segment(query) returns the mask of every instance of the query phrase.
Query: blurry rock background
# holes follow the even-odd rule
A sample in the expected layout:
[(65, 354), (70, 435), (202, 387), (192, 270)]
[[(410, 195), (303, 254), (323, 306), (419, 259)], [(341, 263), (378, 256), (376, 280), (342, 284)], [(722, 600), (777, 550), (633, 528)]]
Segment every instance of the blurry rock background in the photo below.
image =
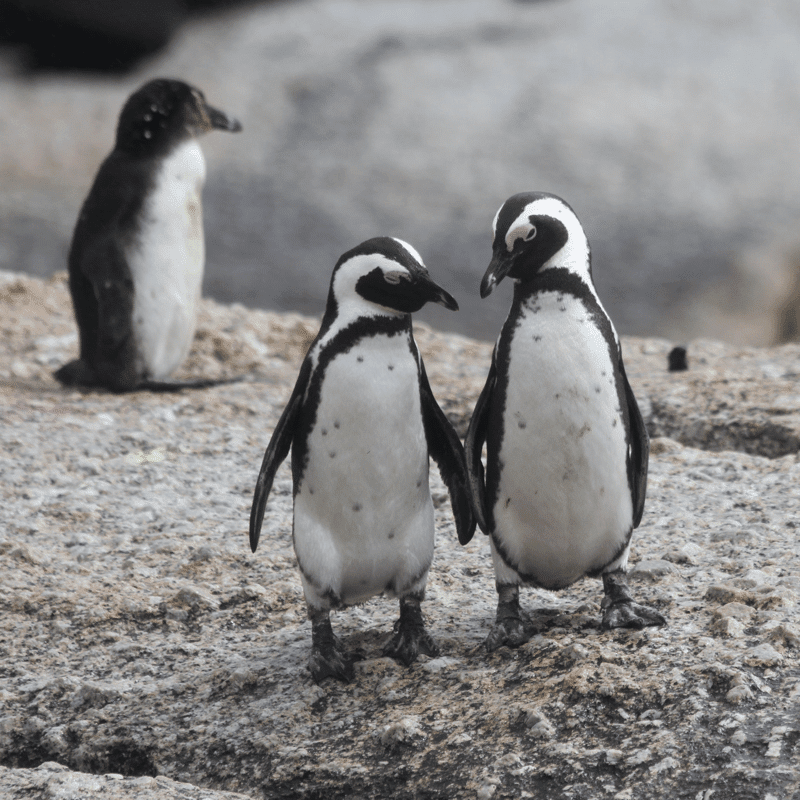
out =
[[(5, 44), (0, 49), (0, 268), (45, 276), (64, 268), (72, 227), (98, 165), (111, 148), (119, 108), (130, 93), (152, 76), (178, 76), (203, 88), (211, 102), (241, 118), (246, 130), (237, 138), (209, 136), (204, 144), (210, 171), (204, 196), (208, 255), (205, 294), (260, 307), (320, 314), (332, 265), (342, 252), (373, 234), (397, 235), (417, 246), (436, 278), (457, 295), (462, 314), (433, 309), (422, 317), (440, 328), (493, 339), (508, 305), (509, 289), (482, 303), (476, 288), (490, 255), (490, 222), (500, 203), (514, 191), (537, 189), (559, 193), (575, 207), (591, 238), (598, 289), (621, 332), (689, 339), (698, 335), (754, 344), (797, 337), (800, 192), (800, 8), (794, 0), (706, 0), (515, 2), (511, 0), (303, 0), (256, 3), (158, 3), (143, 30), (115, 10), (93, 38), (78, 23), (44, 19), (48, 5), (70, 12), (82, 3), (15, 0), (2, 7)], [(125, 30), (140, 35), (140, 51), (123, 37)], [(109, 62), (115, 71), (86, 70)], [(71, 58), (82, 70), (64, 70)]]

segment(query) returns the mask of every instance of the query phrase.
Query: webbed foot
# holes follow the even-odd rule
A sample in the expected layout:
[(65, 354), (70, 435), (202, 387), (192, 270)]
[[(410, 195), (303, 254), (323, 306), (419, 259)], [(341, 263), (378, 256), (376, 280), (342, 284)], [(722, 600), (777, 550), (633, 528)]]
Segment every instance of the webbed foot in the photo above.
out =
[(441, 653), (434, 639), (429, 635), (425, 629), (420, 606), (420, 599), (411, 596), (400, 599), (400, 617), (394, 627), (394, 635), (382, 650), (384, 655), (395, 659), (404, 665), (409, 666), (415, 662), (420, 653), (435, 658)]
[(604, 591), (605, 595), (601, 605), (603, 616), (601, 627), (604, 629), (623, 628), (641, 629), (645, 627), (666, 625), (666, 619), (656, 610), (633, 601), (624, 573), (620, 571), (603, 574)]
[(485, 642), (485, 646), (488, 652), (492, 652), (502, 646), (518, 647), (529, 640), (530, 635), (526, 630), (519, 608), (519, 587), (511, 584), (497, 585), (498, 597), (498, 603), (495, 622)]
[(84, 361), (80, 359), (76, 359), (64, 365), (54, 372), (53, 375), (62, 385), (69, 387), (84, 386), (89, 387), (97, 384), (97, 378), (92, 368)]
[(312, 646), (308, 664), (309, 669), (315, 682), (319, 683), (325, 679), (331, 677), (349, 683), (355, 678), (354, 658), (334, 634), (331, 625), (328, 611), (312, 612)]

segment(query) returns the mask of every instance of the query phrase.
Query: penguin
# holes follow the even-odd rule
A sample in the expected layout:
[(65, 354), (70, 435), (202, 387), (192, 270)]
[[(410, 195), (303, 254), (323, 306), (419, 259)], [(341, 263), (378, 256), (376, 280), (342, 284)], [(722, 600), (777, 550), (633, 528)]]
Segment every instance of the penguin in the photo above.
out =
[(187, 357), (195, 332), (205, 257), (201, 197), (207, 167), (197, 138), (210, 130), (241, 131), (241, 123), (208, 104), (201, 91), (179, 80), (157, 79), (147, 83), (129, 97), (120, 114), (114, 148), (102, 164), (79, 214), (68, 255), (69, 286), (80, 339), (80, 357), (53, 373), (66, 386), (99, 386), (119, 393), (142, 388), (166, 390), (208, 386), (222, 381), (165, 382)]
[[(513, 195), (500, 208), (493, 221), (493, 257), (479, 287), (485, 299), (506, 275), (515, 283), (512, 306), (494, 348), (489, 374), (470, 421), (465, 444), (471, 498), (479, 527), (489, 536), (498, 596), (496, 619), (485, 644), (490, 652), (503, 645), (518, 646), (530, 638), (519, 612), (519, 585), (524, 584), (551, 590), (563, 589), (584, 576), (603, 576), (602, 628), (666, 625), (661, 613), (633, 601), (625, 576), (633, 529), (640, 524), (645, 502), (649, 447), (648, 434), (624, 368), (619, 339), (593, 285), (589, 242), (575, 213), (566, 202), (552, 194), (529, 192)], [(485, 471), (481, 455), (485, 442), (487, 454)]]
[(317, 684), (330, 676), (349, 683), (354, 677), (354, 659), (331, 629), (330, 611), (360, 603), (381, 593), (399, 599), (400, 617), (383, 652), (409, 667), (421, 652), (435, 658), (440, 649), (425, 629), (420, 607), (434, 550), (434, 513), (429, 484), (429, 456), (434, 459), (448, 488), (459, 540), (464, 544), (472, 537), (476, 525), (471, 507), (464, 454), (460, 439), (435, 400), (413, 336), (411, 315), (430, 301), (457, 311), (456, 299), (433, 281), (416, 250), (398, 238), (374, 237), (343, 254), (334, 266), (322, 325), (302, 364), (296, 385), (267, 446), (254, 492), (249, 529), (251, 550), (256, 552), (268, 497), (276, 471), (291, 449), (293, 488), (293, 542), (312, 631), (309, 671)]

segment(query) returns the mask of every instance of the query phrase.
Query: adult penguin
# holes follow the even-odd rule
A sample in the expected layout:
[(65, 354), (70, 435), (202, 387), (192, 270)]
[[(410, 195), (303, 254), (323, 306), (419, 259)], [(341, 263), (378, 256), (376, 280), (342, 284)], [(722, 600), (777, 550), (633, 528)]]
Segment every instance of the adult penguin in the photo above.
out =
[[(480, 286), (484, 299), (505, 276), (514, 281), (513, 303), (494, 350), (490, 372), (471, 419), (465, 445), (473, 506), (481, 529), (489, 535), (498, 595), (497, 618), (485, 644), (490, 651), (502, 645), (517, 646), (529, 638), (518, 607), (520, 583), (557, 591), (584, 576), (602, 576), (604, 591), (602, 626), (606, 628), (665, 625), (660, 613), (633, 601), (625, 577), (632, 532), (640, 523), (645, 503), (649, 445), (647, 432), (624, 369), (618, 337), (593, 285), (589, 243), (575, 212), (561, 199), (551, 194), (529, 192), (511, 196), (501, 207), (493, 221), (493, 257)], [(485, 474), (481, 454), (485, 442), (487, 451)]]
[(330, 610), (355, 604), (382, 593), (399, 599), (401, 615), (384, 653), (409, 666), (420, 653), (436, 657), (440, 649), (425, 629), (420, 607), (434, 550), (434, 513), (428, 479), (429, 456), (435, 460), (448, 487), (460, 542), (468, 542), (475, 530), (461, 442), (433, 396), (412, 332), (411, 314), (430, 301), (457, 311), (457, 302), (432, 280), (417, 251), (399, 239), (381, 237), (368, 240), (341, 256), (334, 269), (322, 325), (304, 360), (293, 392), (268, 445), (257, 481), (250, 519), (250, 545), (255, 553), (273, 477), (291, 447), (293, 486), (293, 541), (312, 629), (312, 645), (308, 668), (317, 683), (330, 676), (349, 682), (354, 676), (353, 657), (331, 630)]

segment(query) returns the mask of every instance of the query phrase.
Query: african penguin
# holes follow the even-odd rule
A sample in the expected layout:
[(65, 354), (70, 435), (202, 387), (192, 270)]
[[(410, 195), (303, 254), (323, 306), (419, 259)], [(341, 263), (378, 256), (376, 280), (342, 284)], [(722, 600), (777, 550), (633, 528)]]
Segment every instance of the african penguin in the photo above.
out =
[(120, 114), (114, 148), (101, 166), (77, 220), (69, 254), (69, 283), (80, 339), (80, 358), (61, 367), (54, 376), (65, 385), (101, 386), (117, 392), (143, 388), (164, 389), (209, 385), (216, 381), (163, 382), (186, 359), (194, 335), (204, 267), (204, 244), (201, 197), (206, 168), (197, 137), (211, 130), (241, 131), (241, 123), (207, 104), (202, 92), (179, 80), (159, 79), (150, 81), (129, 97)]
[[(512, 307), (496, 343), (489, 374), (469, 424), (465, 447), (473, 506), (480, 528), (489, 535), (498, 593), (497, 616), (485, 646), (491, 651), (504, 644), (515, 647), (529, 639), (519, 610), (519, 584), (555, 590), (567, 587), (581, 577), (602, 575), (604, 585), (603, 628), (665, 625), (660, 613), (632, 601), (625, 577), (632, 530), (639, 525), (643, 513), (647, 479), (649, 438), (623, 365), (619, 340), (593, 286), (588, 240), (575, 213), (563, 200), (550, 194), (530, 192), (513, 195), (502, 206), (493, 221), (493, 256), (479, 288), (484, 299), (506, 275), (515, 282)], [(485, 442), (487, 451), (485, 474), (480, 454)]]
[(425, 630), (420, 607), (434, 550), (434, 514), (428, 478), (429, 455), (435, 460), (448, 487), (459, 539), (467, 543), (475, 531), (462, 446), (456, 433), (434, 399), (412, 332), (411, 314), (430, 301), (457, 311), (456, 300), (432, 280), (418, 253), (407, 242), (380, 236), (366, 241), (341, 256), (333, 271), (325, 313), (318, 333), (303, 362), (293, 393), (272, 435), (258, 477), (250, 518), (250, 546), (255, 553), (273, 477), (291, 447), (294, 504), (293, 541), (312, 628), (311, 675), (317, 683), (330, 676), (349, 682), (354, 676), (353, 658), (331, 630), (330, 610), (356, 604), (382, 593), (399, 598), (401, 615), (384, 653), (409, 666), (421, 653), (436, 657), (439, 648)]

